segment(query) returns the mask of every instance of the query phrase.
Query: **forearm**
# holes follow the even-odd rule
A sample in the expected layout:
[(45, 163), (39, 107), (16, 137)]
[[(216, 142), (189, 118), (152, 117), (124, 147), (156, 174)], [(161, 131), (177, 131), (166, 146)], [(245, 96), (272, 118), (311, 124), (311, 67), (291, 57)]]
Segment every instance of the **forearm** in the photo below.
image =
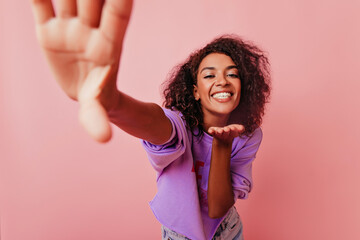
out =
[(137, 100), (121, 92), (116, 91), (111, 98), (112, 103), (110, 108), (107, 109), (109, 120), (114, 124), (131, 135), (150, 142), (154, 144), (161, 144), (168, 140), (171, 134), (172, 129), (170, 121), (165, 115), (160, 106), (154, 103), (148, 103)]
[(231, 151), (232, 143), (225, 143), (221, 141), (214, 138), (212, 148), (211, 162), (210, 169), (208, 184), (208, 196), (209, 216), (212, 218), (218, 218), (224, 216), (227, 212), (230, 207), (234, 205), (234, 199), (232, 187), (230, 168), (230, 163)]

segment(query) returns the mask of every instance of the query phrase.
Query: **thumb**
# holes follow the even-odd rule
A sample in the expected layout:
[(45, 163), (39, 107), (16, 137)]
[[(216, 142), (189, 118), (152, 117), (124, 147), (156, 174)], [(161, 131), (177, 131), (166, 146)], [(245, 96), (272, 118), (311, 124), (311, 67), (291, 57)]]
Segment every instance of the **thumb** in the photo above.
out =
[(105, 85), (110, 84), (109, 83), (108, 79), (112, 69), (110, 65), (105, 65), (107, 66), (100, 66), (96, 67), (89, 72), (78, 93), (78, 101), (80, 102), (84, 101), (83, 102), (87, 101), (91, 99), (96, 99), (99, 95), (105, 86)]
[(85, 102), (80, 102), (79, 116), (79, 120), (81, 124), (85, 129), (90, 136), (95, 140), (103, 143), (108, 142), (111, 138), (112, 134), (110, 125), (107, 113), (101, 104), (97, 100), (93, 99)]
[(111, 68), (110, 66), (100, 66), (95, 68), (91, 71), (81, 87), (78, 98), (80, 106), (79, 113), (79, 120), (81, 124), (85, 129), (90, 136), (95, 140), (99, 142), (108, 142), (111, 138), (111, 129), (109, 121), (106, 110), (101, 104), (98, 98), (99, 95), (106, 83), (110, 72)]

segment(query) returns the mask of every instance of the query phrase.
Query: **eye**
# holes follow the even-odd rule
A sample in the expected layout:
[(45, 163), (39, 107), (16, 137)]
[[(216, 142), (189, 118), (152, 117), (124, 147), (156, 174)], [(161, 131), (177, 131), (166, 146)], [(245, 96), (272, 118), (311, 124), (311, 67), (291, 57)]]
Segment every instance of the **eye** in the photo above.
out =
[(214, 75), (208, 74), (210, 75), (205, 75), (204, 77), (205, 79), (209, 79), (215, 77), (215, 75)]
[(234, 78), (239, 78), (238, 74), (232, 73), (226, 75), (229, 77)]

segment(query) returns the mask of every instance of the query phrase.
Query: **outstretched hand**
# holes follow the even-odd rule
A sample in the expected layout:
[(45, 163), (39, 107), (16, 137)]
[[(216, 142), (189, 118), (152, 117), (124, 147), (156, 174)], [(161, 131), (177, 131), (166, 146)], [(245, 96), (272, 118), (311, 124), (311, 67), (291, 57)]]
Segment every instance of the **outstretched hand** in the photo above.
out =
[(31, 0), (33, 12), (35, 17), (37, 35), (40, 45), (44, 52), (53, 73), (57, 81), (66, 94), (71, 98), (79, 101), (80, 107), (79, 115), (80, 121), (91, 136), (97, 141), (106, 142), (111, 138), (111, 130), (107, 113), (115, 103), (117, 89), (116, 81), (123, 40), (131, 13), (132, 5), (132, 0), (56, 0), (56, 13), (51, 0)]
[(222, 127), (211, 127), (208, 129), (208, 133), (218, 140), (219, 140), (224, 143), (232, 143), (233, 139), (240, 136), (245, 130), (245, 129), (243, 125), (236, 124), (233, 124)]

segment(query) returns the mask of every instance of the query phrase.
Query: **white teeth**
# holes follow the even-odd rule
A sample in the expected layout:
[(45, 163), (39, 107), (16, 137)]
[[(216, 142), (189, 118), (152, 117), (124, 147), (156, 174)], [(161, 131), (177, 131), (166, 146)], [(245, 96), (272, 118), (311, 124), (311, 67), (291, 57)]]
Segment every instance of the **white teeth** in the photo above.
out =
[(213, 95), (214, 98), (223, 99), (227, 98), (231, 96), (231, 93), (227, 92), (219, 92), (221, 93), (217, 93)]

